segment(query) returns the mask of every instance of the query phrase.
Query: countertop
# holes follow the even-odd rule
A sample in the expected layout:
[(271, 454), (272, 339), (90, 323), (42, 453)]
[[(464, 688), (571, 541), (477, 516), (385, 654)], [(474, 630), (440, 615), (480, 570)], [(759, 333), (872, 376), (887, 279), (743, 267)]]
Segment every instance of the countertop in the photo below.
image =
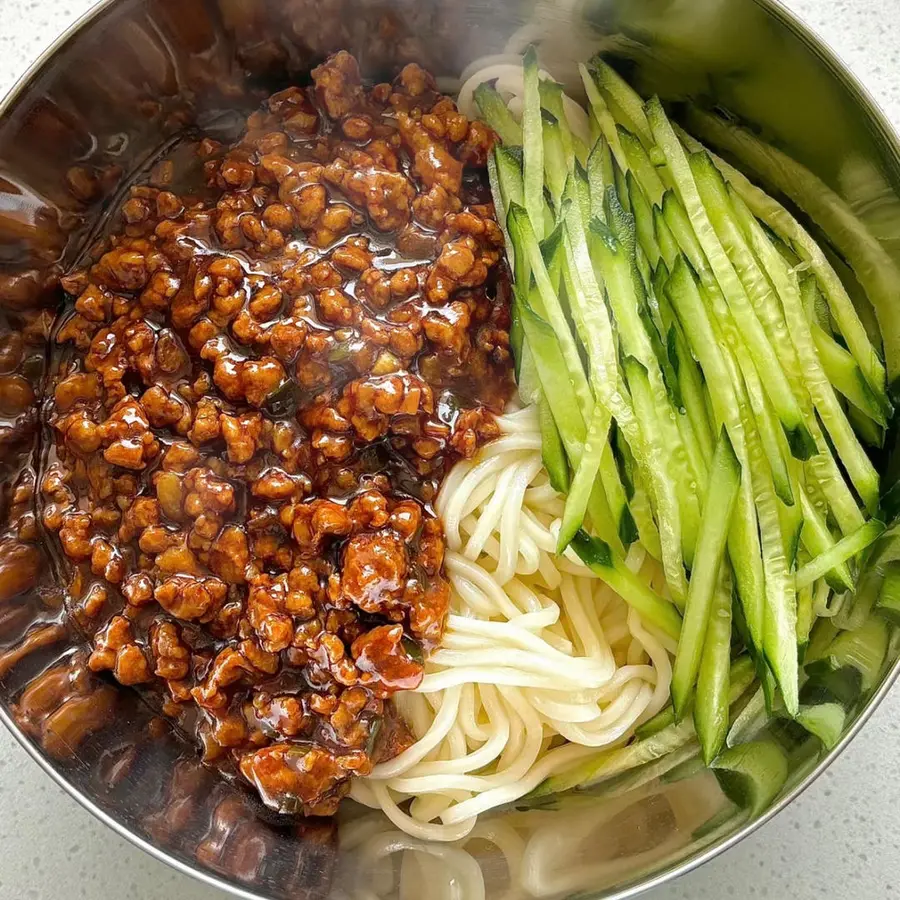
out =
[[(647, 894), (648, 900), (746, 900), (769, 897), (796, 900), (888, 900), (900, 895), (900, 698), (900, 686), (891, 694), (843, 756), (795, 803), (770, 824), (710, 864), (668, 886)], [(0, 726), (0, 900), (65, 900), (125, 897), (140, 900), (213, 900), (226, 896), (166, 867), (107, 829), (61, 791)], [(896, 126), (900, 128), (900, 0), (782, 0), (823, 36), (871, 91)], [(93, 4), (90, 0), (0, 0), (0, 96), (65, 28)]]

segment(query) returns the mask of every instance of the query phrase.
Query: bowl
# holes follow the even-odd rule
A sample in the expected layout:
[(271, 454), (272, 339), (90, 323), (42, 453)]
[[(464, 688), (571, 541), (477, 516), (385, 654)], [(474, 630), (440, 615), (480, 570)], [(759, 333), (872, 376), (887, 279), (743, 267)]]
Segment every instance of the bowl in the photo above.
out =
[[(127, 184), (186, 131), (226, 129), (272, 91), (308, 77), (310, 68), (334, 49), (349, 49), (371, 79), (391, 77), (404, 62), (419, 61), (452, 87), (469, 62), (488, 54), (521, 51), (529, 42), (560, 48), (557, 77), (598, 49), (646, 96), (656, 91), (678, 111), (684, 98), (735, 117), (819, 177), (854, 209), (871, 245), (900, 263), (900, 143), (869, 97), (828, 50), (775, 0), (560, 0), (527, 8), (517, 0), (116, 0), (99, 4), (52, 47), (7, 97), (0, 109), (0, 455), (3, 485), (0, 533), (0, 718), (48, 774), (99, 818), (154, 857), (236, 896), (261, 900), (434, 897), (485, 898), (631, 898), (708, 860), (765, 823), (824, 771), (862, 726), (899, 673), (900, 642), (892, 635), (885, 658), (834, 749), (826, 753), (816, 740), (798, 741), (791, 753), (788, 785), (773, 801), (744, 815), (721, 815), (729, 807), (716, 779), (686, 756), (672, 772), (644, 768), (592, 791), (509, 808), (485, 818), (466, 841), (446, 846), (409, 839), (378, 814), (347, 805), (335, 821), (275, 817), (239, 788), (201, 767), (192, 747), (134, 693), (93, 676), (84, 665), (83, 639), (63, 621), (63, 583), (34, 510), (35, 482), (48, 457), (39, 413), (60, 275), (76, 261)], [(900, 556), (900, 530), (892, 526), (869, 557), (862, 584), (873, 597), (887, 563)], [(892, 433), (880, 465), (889, 488), (896, 477)]]

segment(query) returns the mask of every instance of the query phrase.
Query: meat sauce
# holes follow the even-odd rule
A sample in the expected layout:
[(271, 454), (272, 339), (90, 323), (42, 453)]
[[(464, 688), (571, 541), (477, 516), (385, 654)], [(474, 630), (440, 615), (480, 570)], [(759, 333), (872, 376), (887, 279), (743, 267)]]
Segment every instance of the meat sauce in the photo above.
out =
[(439, 643), (449, 603), (442, 530), (430, 504), (449, 466), (497, 434), (492, 414), (502, 409), (512, 389), (508, 306), (503, 288), (502, 242), (483, 172), (494, 135), (460, 113), (421, 67), (408, 65), (393, 83), (364, 87), (355, 59), (341, 51), (313, 70), (311, 87), (281, 90), (249, 117), (243, 136), (229, 148), (209, 138), (196, 141), (195, 180), (172, 159), (164, 160), (124, 199), (115, 231), (92, 248), (88, 262), (62, 279), (70, 302), (57, 327), (58, 363), (44, 418), (53, 444), (40, 484), (42, 525), (56, 536), (68, 583), (68, 616), (92, 642), (87, 668), (148, 693), (185, 733), (196, 735), (204, 762), (254, 786), (266, 804), (285, 813), (332, 814), (354, 776), (404, 749), (411, 737), (389, 702), (392, 694), (421, 683), (424, 654)]

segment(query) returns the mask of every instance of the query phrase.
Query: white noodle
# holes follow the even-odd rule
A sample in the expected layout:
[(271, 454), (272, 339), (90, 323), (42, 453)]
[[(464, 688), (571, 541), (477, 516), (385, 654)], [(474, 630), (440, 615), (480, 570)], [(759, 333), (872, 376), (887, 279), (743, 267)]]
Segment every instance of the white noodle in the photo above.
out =
[[(395, 701), (418, 741), (353, 786), (353, 796), (365, 804), (379, 806), (398, 829), (422, 840), (457, 841), (472, 832), (477, 815), (520, 798), (547, 778), (602, 748), (617, 746), (667, 703), (671, 678), (671, 641), (646, 628), (637, 613), (568, 551), (563, 559), (554, 554), (564, 501), (550, 486), (542, 465), (539, 420), (533, 407), (498, 417), (503, 436), (481, 450), (473, 460), (459, 463), (446, 479), (434, 506), (443, 522), (447, 539), (446, 570), (453, 593), (443, 644), (428, 657), (425, 678), (415, 693), (401, 693)], [(648, 584), (657, 577), (659, 565), (639, 547), (632, 546), (625, 563)], [(424, 872), (414, 866), (404, 875), (411, 886)]]

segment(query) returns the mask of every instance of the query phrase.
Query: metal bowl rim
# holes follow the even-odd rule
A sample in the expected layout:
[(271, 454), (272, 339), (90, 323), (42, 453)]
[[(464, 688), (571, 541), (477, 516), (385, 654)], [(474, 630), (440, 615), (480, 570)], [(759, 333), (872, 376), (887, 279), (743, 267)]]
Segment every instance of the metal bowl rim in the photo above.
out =
[[(691, 857), (646, 879), (639, 881), (612, 894), (603, 895), (602, 900), (631, 900), (646, 892), (671, 882), (721, 855), (755, 832), (785, 809), (814, 783), (836, 760), (863, 728), (900, 676), (900, 658), (842, 739), (805, 778), (768, 811), (733, 834)], [(13, 721), (7, 710), (0, 706), (0, 720), (26, 752), (52, 780), (85, 809), (123, 838), (156, 859), (180, 872), (242, 900), (271, 900), (271, 897), (249, 891), (174, 856), (142, 837), (98, 806), (60, 773)], [(752, 0), (755, 4), (778, 20), (801, 40), (843, 83), (860, 105), (870, 122), (877, 126), (896, 162), (900, 167), (900, 135), (869, 91), (828, 43), (779, 0)], [(43, 51), (0, 101), (0, 117), (7, 115), (62, 48), (78, 34), (115, 4), (118, 0), (101, 0), (79, 17)]]

